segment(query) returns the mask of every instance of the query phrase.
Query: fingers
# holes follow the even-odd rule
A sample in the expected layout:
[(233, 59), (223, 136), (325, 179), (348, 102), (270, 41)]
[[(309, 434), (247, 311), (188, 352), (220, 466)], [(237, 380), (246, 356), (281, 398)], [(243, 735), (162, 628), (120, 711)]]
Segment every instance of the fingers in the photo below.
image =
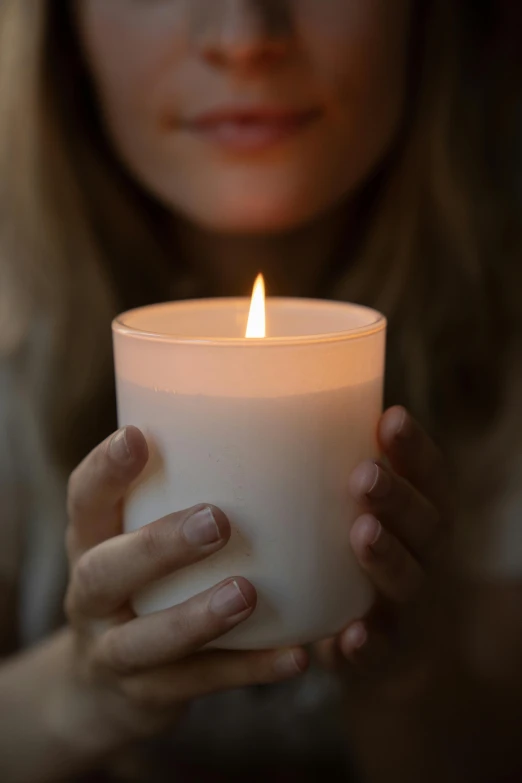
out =
[(337, 637), (331, 637), (318, 642), (313, 645), (313, 651), (314, 659), (320, 667), (328, 671), (335, 672), (339, 666), (343, 662), (340, 655), (339, 645), (339, 641)]
[(416, 644), (406, 643), (397, 626), (390, 632), (380, 628), (379, 623), (369, 618), (353, 622), (337, 639), (338, 661), (337, 670), (346, 676), (351, 672), (342, 664), (347, 661), (353, 665), (353, 671), (357, 673), (357, 678), (350, 680), (350, 685), (356, 688), (362, 674), (369, 674), (374, 682), (376, 677), (381, 679), (379, 685), (380, 691), (384, 697), (404, 703), (405, 699), (418, 698), (420, 693), (424, 693), (426, 684), (433, 681), (433, 674), (430, 664), (430, 659), (424, 655)]
[(197, 505), (191, 509), (171, 514), (132, 533), (115, 537), (97, 546), (83, 554), (72, 571), (67, 600), (67, 614), (95, 618), (108, 617), (130, 600), (131, 596), (152, 582), (219, 551), (229, 540), (231, 531), (229, 522), (223, 513), (214, 506)]
[(441, 513), (444, 519), (448, 518), (451, 504), (449, 481), (442, 454), (420, 426), (404, 408), (398, 406), (389, 409), (381, 418), (378, 430), (378, 439), (383, 452), (389, 460), (393, 470), (408, 481), (420, 494), (425, 496)]
[(321, 667), (333, 673), (345, 673), (346, 661), (348, 661), (359, 669), (377, 669), (383, 667), (391, 655), (392, 649), (389, 636), (381, 631), (370, 617), (353, 621), (341, 634), (336, 637), (325, 640), (314, 646), (314, 658)]
[(348, 627), (340, 636), (338, 640), (338, 646), (343, 660), (347, 660), (359, 667), (368, 668), (384, 662), (389, 658), (391, 651), (391, 644), (388, 636), (379, 632), (368, 623), (362, 620), (357, 620)]
[(168, 664), (185, 657), (224, 634), (248, 618), (254, 610), (257, 598), (255, 590), (247, 580), (237, 576), (173, 608), (134, 619), (109, 629), (100, 637), (96, 656), (99, 662), (110, 669), (125, 674)]
[(422, 568), (415, 559), (395, 536), (384, 529), (378, 520), (369, 513), (359, 518), (353, 525), (350, 536), (353, 550), (361, 566), (367, 573), (381, 595), (391, 601), (397, 603), (406, 603), (418, 594), (422, 586), (424, 580)]
[(354, 499), (368, 512), (372, 514), (411, 552), (423, 562), (431, 559), (438, 551), (441, 535), (440, 515), (434, 506), (406, 481), (375, 462), (368, 461), (359, 465), (352, 473), (349, 480), (349, 489)]
[(67, 502), (69, 518), (68, 543), (69, 554), (73, 561), (88, 549), (120, 533), (122, 524), (121, 513), (124, 496), (130, 485), (139, 475), (148, 461), (148, 448), (143, 434), (135, 427), (129, 426), (113, 435), (93, 450), (72, 473), (69, 481)]
[(172, 666), (163, 667), (154, 671), (132, 676), (125, 679), (122, 686), (128, 698), (138, 706), (155, 709), (169, 706), (174, 702), (183, 702), (219, 691), (244, 687), (257, 684), (268, 684), (293, 678), (303, 673), (308, 666), (308, 657), (306, 652), (300, 648), (274, 651), (235, 652), (219, 651), (199, 654)]
[[(337, 653), (360, 668), (373, 668), (382, 671), (386, 661), (396, 650), (398, 637), (403, 638), (405, 626), (398, 620), (413, 616), (420, 605), (415, 599), (427, 586), (425, 566), (430, 566), (441, 551), (447, 535), (450, 516), (450, 500), (449, 483), (441, 454), (430, 439), (404, 408), (396, 407), (386, 412), (379, 423), (378, 441), (389, 466), (369, 461), (358, 466), (351, 476), (349, 485), (351, 494), (365, 512), (354, 524), (351, 531), (351, 544), (358, 561), (376, 588), (380, 598), (370, 616), (355, 621), (339, 635), (335, 645), (326, 648), (331, 662)], [(376, 623), (377, 609), (388, 613), (395, 623)], [(410, 604), (415, 612), (398, 611), (398, 605)], [(393, 646), (391, 636), (395, 636)]]

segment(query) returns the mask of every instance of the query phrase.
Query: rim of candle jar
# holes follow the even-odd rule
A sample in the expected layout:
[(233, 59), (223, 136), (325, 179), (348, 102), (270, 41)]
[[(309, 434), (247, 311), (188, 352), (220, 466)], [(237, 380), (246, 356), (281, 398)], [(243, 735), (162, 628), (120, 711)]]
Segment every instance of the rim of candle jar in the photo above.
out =
[(385, 330), (387, 325), (387, 320), (383, 314), (371, 308), (357, 304), (333, 300), (302, 298), (273, 297), (267, 303), (267, 308), (275, 304), (288, 308), (297, 308), (325, 306), (339, 310), (349, 308), (366, 314), (373, 319), (367, 324), (349, 329), (315, 334), (257, 338), (231, 337), (192, 336), (145, 330), (126, 323), (127, 319), (139, 312), (150, 310), (185, 309), (208, 309), (211, 304), (213, 308), (228, 308), (236, 306), (246, 307), (247, 314), (251, 299), (247, 297), (229, 297), (194, 299), (164, 302), (131, 309), (120, 314), (112, 322), (112, 330), (121, 335), (139, 339), (173, 344), (210, 345), (244, 347), (251, 345), (262, 347), (337, 342), (364, 338)]

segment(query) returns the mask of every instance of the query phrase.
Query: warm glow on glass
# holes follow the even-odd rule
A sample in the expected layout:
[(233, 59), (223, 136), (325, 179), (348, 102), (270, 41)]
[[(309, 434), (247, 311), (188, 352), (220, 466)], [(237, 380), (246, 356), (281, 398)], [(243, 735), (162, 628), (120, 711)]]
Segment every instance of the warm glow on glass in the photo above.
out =
[(265, 295), (265, 287), (263, 275), (259, 274), (256, 280), (253, 291), (246, 333), (246, 338), (262, 338), (266, 337)]

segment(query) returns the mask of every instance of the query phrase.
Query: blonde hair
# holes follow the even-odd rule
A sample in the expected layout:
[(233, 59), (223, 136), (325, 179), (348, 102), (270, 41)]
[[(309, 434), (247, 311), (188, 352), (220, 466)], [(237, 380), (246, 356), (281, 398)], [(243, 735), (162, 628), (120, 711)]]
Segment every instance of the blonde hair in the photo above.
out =
[[(500, 411), (510, 407), (504, 396), (509, 363), (519, 334), (515, 302), (510, 299), (520, 282), (517, 202), (514, 184), (502, 176), (514, 168), (513, 107), (517, 102), (497, 92), (510, 66), (506, 41), (493, 58), (497, 72), (480, 61), (481, 46), (487, 46), (471, 16), (478, 5), (470, 0), (431, 0), (419, 25), (412, 107), (406, 129), (371, 206), (368, 231), (357, 260), (339, 275), (331, 295), (367, 302), (387, 312), (391, 327), (390, 400), (406, 403), (445, 440), (499, 423)], [(44, 435), (60, 464), (71, 467), (109, 426), (111, 384), (110, 319), (120, 309), (181, 293), (185, 270), (171, 266), (167, 243), (161, 243), (165, 212), (144, 195), (116, 161), (99, 126), (92, 92), (64, 4), (47, 0), (2, 0), (0, 14), (0, 353), (23, 372), (34, 390)], [(504, 152), (491, 162), (486, 158)]]

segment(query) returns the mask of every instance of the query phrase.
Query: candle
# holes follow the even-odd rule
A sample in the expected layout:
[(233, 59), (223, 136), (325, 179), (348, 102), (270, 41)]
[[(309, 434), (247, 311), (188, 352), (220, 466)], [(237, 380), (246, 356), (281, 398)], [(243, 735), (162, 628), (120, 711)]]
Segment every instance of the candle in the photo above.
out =
[(261, 280), (251, 305), (248, 299), (195, 300), (149, 306), (125, 313), (114, 320), (113, 329), (119, 424), (139, 426), (148, 440), (151, 456), (147, 468), (131, 489), (125, 506), (125, 530), (132, 531), (176, 510), (207, 502), (217, 505), (227, 514), (232, 526), (232, 539), (221, 552), (151, 585), (133, 599), (138, 615), (173, 606), (229, 577), (244, 576), (258, 589), (258, 607), (248, 620), (212, 645), (232, 649), (250, 649), (307, 643), (332, 635), (369, 609), (373, 594), (351, 551), (348, 533), (359, 511), (348, 496), (347, 479), (352, 469), (362, 460), (376, 455), (376, 427), (381, 412), (386, 322), (378, 312), (355, 305), (317, 300), (269, 298), (266, 303), (266, 338)]

